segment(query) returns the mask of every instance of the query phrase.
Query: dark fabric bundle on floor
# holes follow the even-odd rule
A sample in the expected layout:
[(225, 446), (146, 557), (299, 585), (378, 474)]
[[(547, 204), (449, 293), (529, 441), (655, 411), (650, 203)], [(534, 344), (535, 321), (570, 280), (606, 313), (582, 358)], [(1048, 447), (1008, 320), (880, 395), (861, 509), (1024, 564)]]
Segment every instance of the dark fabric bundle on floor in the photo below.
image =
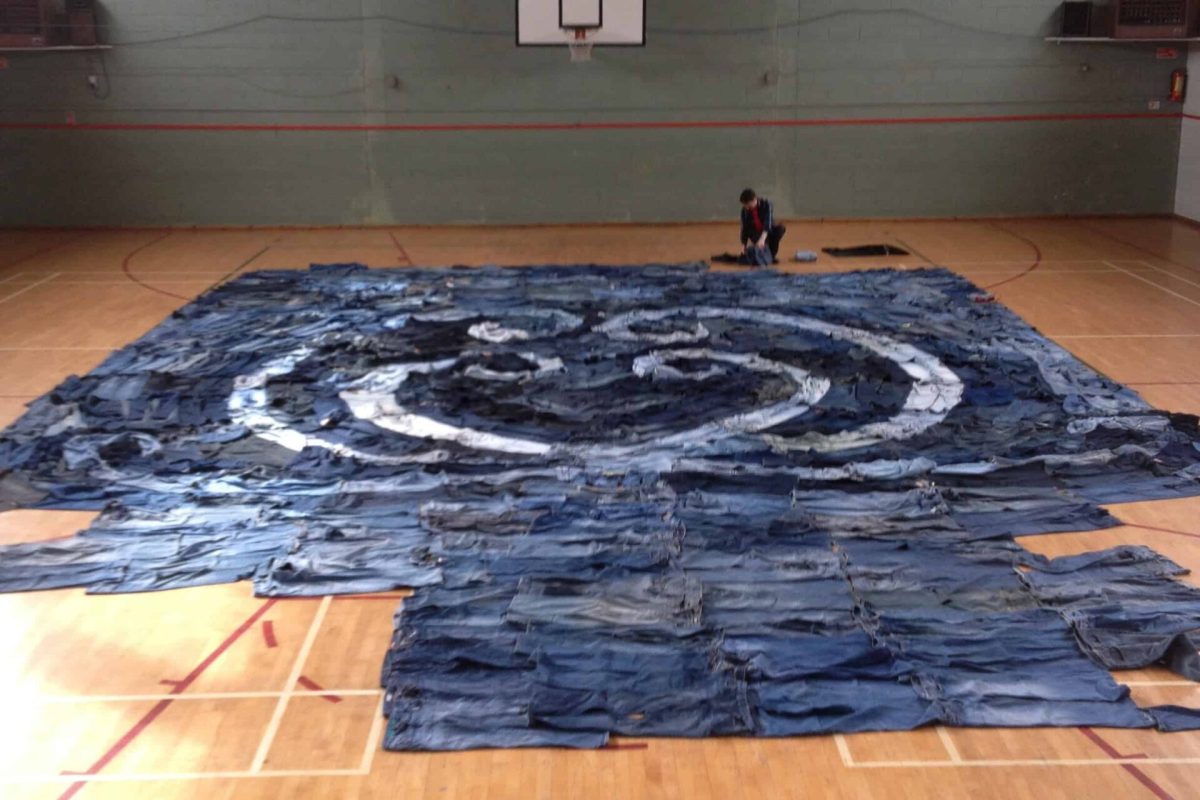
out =
[(839, 248), (822, 248), (822, 252), (835, 257), (866, 257), (900, 255), (910, 255), (907, 251), (894, 245), (882, 244), (880, 245), (868, 245)]

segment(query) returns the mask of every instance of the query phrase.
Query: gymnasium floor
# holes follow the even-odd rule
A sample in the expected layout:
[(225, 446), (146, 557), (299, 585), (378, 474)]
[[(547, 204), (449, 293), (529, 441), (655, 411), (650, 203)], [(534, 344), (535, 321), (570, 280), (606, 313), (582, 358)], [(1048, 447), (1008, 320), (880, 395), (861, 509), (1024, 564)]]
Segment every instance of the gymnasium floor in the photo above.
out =
[[(381, 726), (376, 678), (399, 594), (299, 600), (255, 599), (244, 584), (132, 596), (88, 597), (78, 590), (0, 596), (0, 798), (299, 798), (621, 798), (969, 798), (1197, 797), (1200, 784), (1200, 735), (1121, 730), (945, 730), (777, 740), (620, 740), (601, 752), (518, 750), (426, 755), (377, 752)], [(376, 267), (459, 264), (687, 262), (736, 247), (736, 224), (651, 227), (428, 228), (281, 230), (0, 231), (0, 424), (16, 419), (24, 404), (72, 373), (82, 373), (203, 291), (241, 271), (356, 260)], [(783, 250), (892, 241), (908, 248), (912, 257), (803, 264), (805, 272), (938, 263), (967, 276), (1085, 361), (1163, 408), (1200, 414), (1200, 230), (1164, 218), (924, 222), (792, 223)], [(1200, 503), (1199, 499), (1113, 506), (1126, 525), (1105, 532), (1043, 536), (1024, 543), (1054, 556), (1130, 543), (1146, 544), (1200, 572)], [(18, 511), (0, 514), (0, 542), (54, 539), (87, 524), (84, 513)], [(1120, 674), (1140, 702), (1200, 706), (1200, 687), (1159, 669)]]

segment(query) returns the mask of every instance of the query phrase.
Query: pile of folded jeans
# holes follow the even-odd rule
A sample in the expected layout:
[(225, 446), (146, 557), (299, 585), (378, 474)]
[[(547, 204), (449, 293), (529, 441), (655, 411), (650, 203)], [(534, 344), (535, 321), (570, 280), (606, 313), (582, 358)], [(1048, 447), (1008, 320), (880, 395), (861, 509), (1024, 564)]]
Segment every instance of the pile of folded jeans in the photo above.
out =
[(922, 725), (1097, 725), (1181, 730), (1200, 727), (1200, 712), (1172, 706), (1140, 708), (1107, 670), (1159, 665), (1200, 680), (1200, 591), (1180, 579), (1185, 570), (1142, 546), (1047, 560), (1018, 545), (1014, 536), (1115, 526), (1102, 504), (1200, 495), (1200, 430), (1195, 417), (1164, 413), (1077, 361), (1000, 305), (973, 302), (978, 287), (942, 269), (811, 275), (708, 272), (702, 265), (378, 270), (335, 265), (245, 275), (203, 296), (84, 376), (68, 378), (0, 435), (0, 507), (99, 510), (91, 526), (73, 538), (0, 547), (0, 592), (84, 586), (91, 593), (134, 592), (250, 580), (261, 595), (306, 596), (416, 588), (399, 612), (382, 673), (389, 749), (604, 745), (609, 735), (781, 735), (913, 728)]

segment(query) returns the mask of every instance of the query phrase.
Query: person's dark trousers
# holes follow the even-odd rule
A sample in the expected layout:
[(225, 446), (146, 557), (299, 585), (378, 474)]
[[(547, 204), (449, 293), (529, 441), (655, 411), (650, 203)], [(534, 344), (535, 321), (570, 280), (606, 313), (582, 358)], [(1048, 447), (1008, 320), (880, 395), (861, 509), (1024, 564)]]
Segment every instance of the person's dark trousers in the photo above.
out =
[[(770, 229), (767, 235), (767, 246), (770, 251), (773, 260), (778, 262), (778, 254), (781, 241), (786, 233), (786, 226), (780, 224), (776, 224)], [(754, 242), (746, 242), (747, 246)]]
[(772, 227), (768, 233), (767, 240), (767, 245), (772, 255), (773, 260), (777, 261), (781, 241), (786, 232), (786, 226), (779, 224)]

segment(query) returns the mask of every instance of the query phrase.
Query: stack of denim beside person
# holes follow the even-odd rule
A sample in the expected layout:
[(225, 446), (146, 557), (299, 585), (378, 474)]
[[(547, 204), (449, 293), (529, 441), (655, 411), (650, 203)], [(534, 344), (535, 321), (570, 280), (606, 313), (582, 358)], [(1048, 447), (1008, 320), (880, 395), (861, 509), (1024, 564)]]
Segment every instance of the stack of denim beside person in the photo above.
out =
[(1183, 730), (1200, 726), (1195, 709), (1138, 706), (1107, 671), (1159, 665), (1200, 680), (1200, 591), (1179, 579), (1185, 570), (1147, 548), (1131, 546), (1051, 560), (1024, 550), (1013, 536), (1104, 528), (1117, 523), (1099, 504), (1200, 495), (1198, 419), (1150, 409), (1137, 395), (1093, 372), (997, 304), (976, 302), (978, 288), (945, 270), (810, 275), (709, 273), (702, 265), (369, 271), (353, 264), (248, 274), (205, 295), (83, 377), (67, 378), (0, 436), (0, 505), (101, 512), (76, 538), (0, 547), (0, 591), (86, 586), (91, 593), (130, 592), (249, 580), (263, 596), (318, 595), (416, 588), (399, 612), (382, 673), (389, 749), (604, 745), (609, 735), (778, 735), (908, 729), (931, 723), (979, 726), (1095, 725)]

